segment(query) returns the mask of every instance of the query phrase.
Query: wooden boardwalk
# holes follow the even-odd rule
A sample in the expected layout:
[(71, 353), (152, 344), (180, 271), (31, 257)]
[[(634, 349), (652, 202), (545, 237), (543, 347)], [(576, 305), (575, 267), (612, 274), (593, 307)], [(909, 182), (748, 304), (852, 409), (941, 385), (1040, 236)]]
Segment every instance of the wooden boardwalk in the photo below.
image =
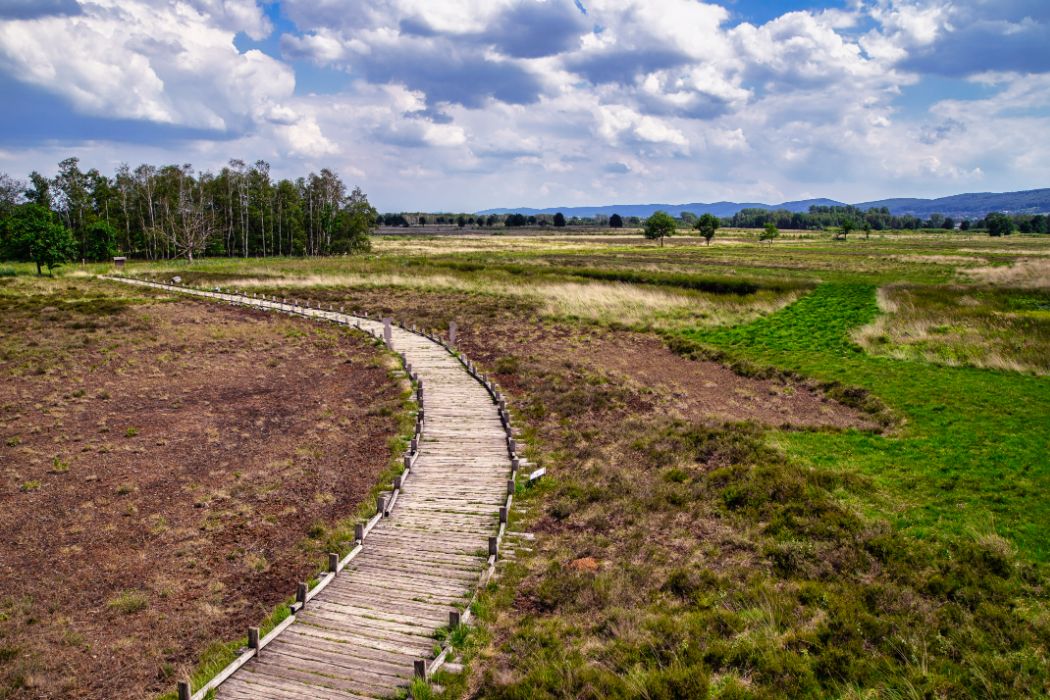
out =
[[(464, 608), (493, 561), (490, 538), (502, 533), (500, 509), (508, 505), (508, 478), (512, 474), (507, 435), (499, 410), (488, 390), (444, 346), (421, 335), (390, 326), (392, 348), (403, 355), (424, 388), (421, 401), (425, 419), (410, 474), (401, 485), (387, 517), (378, 517), (341, 571), (295, 613), (294, 621), (264, 641), (265, 645), (217, 687), (215, 697), (223, 700), (388, 698), (409, 685), (421, 667), (428, 668), (440, 648), (434, 632), (449, 624), (450, 613)], [(356, 325), (382, 338), (383, 322), (333, 312), (297, 307), (300, 314)], [(186, 288), (125, 280), (262, 308), (288, 309), (278, 302)]]

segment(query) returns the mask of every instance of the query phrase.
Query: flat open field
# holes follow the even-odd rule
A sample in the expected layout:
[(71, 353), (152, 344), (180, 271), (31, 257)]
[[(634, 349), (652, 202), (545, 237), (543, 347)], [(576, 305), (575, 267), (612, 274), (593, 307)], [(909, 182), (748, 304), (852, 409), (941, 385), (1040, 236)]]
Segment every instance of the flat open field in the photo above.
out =
[(296, 583), (313, 575), (339, 535), (337, 524), (354, 512), (389, 465), (403, 399), (387, 356), (358, 336), (280, 317), (172, 298), (74, 277), (41, 281), (21, 276), (3, 279), (0, 294), (3, 333), (0, 340), (0, 630), (0, 698), (147, 698), (171, 687), (174, 677), (192, 666), (213, 642), (230, 638), (263, 618), (294, 592)]
[(959, 234), (885, 234), (839, 242), (814, 232), (759, 245), (750, 232), (719, 233), (711, 247), (694, 238), (672, 238), (662, 247), (628, 235), (380, 237), (371, 255), (321, 259), (207, 260), (196, 263), (132, 263), (129, 274), (320, 300), (440, 330), (457, 321), (460, 346), (505, 388), (531, 460), (549, 473), (533, 488), (521, 487), (511, 527), (536, 537), (510, 561), (476, 607), (481, 624), (455, 642), (469, 672), (437, 678), (447, 697), (521, 698), (1036, 697), (1050, 695), (1050, 499), (1050, 238), (1024, 235), (999, 240)]

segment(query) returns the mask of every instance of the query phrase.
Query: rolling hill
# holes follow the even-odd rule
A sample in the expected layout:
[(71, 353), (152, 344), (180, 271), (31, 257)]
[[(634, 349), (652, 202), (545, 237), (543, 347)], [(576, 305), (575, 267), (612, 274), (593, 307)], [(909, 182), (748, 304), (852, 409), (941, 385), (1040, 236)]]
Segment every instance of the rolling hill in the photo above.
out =
[[(956, 218), (981, 217), (990, 212), (1001, 211), (1012, 213), (1050, 213), (1050, 188), (1002, 193), (968, 193), (932, 199), (910, 198), (885, 199), (854, 204), (862, 209), (886, 207), (895, 215), (909, 214), (923, 216), (939, 213)], [(621, 204), (594, 206), (535, 208), (502, 208), (488, 209), (475, 213), (484, 215), (518, 213), (530, 215), (562, 213), (568, 217), (592, 217), (598, 215), (612, 215), (648, 217), (657, 210), (663, 210), (675, 216), (687, 211), (696, 214), (711, 213), (721, 217), (728, 217), (745, 208), (782, 209), (793, 211), (807, 211), (810, 206), (844, 206), (842, 202), (824, 198), (770, 204), (749, 202), (743, 203), (723, 201), (710, 203), (662, 204)]]

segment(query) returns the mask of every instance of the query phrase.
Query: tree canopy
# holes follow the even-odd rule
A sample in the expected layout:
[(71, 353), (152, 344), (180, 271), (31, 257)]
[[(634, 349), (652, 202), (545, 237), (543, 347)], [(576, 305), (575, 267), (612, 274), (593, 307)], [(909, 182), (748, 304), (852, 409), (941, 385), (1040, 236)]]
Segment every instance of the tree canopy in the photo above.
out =
[(622, 228), (624, 224), (622, 217), (617, 213), (613, 213), (609, 220), (609, 224), (610, 228)]
[(561, 212), (557, 212), (554, 216), (553, 223), (555, 227), (566, 227), (566, 218)]
[(771, 242), (781, 234), (775, 224), (770, 222), (765, 226), (763, 230), (759, 235), (759, 240)]
[(196, 172), (190, 164), (156, 166), (144, 164), (133, 169), (122, 164), (111, 177), (93, 169), (83, 170), (75, 157), (62, 161), (54, 178), (33, 172), (24, 184), (0, 173), (0, 218), (5, 218), (20, 201), (31, 202), (55, 213), (58, 221), (73, 234), (75, 244), (74, 259), (105, 260), (118, 251), (126, 255), (152, 259), (221, 255), (229, 256), (320, 255), (362, 248), (359, 229), (362, 222), (354, 213), (354, 197), (336, 173), (328, 169), (295, 179), (273, 179), (267, 162), (234, 160), (217, 172)]
[(986, 215), (985, 222), (989, 236), (997, 237), (1009, 235), (1014, 232), (1014, 224), (1011, 218), (1005, 214), (997, 212)]
[(659, 240), (662, 247), (663, 239), (674, 234), (676, 230), (676, 220), (664, 211), (656, 211), (645, 222), (643, 229), (644, 237), (651, 240)]
[(698, 218), (694, 227), (705, 240), (706, 244), (709, 245), (711, 240), (714, 236), (716, 231), (720, 225), (720, 221), (717, 217), (710, 213), (705, 213)]
[(76, 253), (76, 243), (70, 231), (58, 221), (54, 213), (37, 203), (29, 202), (13, 208), (0, 226), (0, 253), (5, 259), (32, 262), (36, 264), (38, 274), (42, 274), (42, 267), (46, 266), (49, 273), (62, 264), (74, 258)]

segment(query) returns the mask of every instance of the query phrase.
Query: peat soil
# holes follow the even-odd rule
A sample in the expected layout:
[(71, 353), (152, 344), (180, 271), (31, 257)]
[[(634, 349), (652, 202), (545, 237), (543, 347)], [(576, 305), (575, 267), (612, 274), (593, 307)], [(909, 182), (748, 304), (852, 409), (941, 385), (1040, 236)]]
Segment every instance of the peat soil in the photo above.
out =
[(0, 698), (148, 698), (172, 687), (213, 640), (235, 638), (263, 618), (320, 567), (325, 526), (352, 515), (390, 461), (390, 442), (397, 432), (402, 392), (377, 349), (363, 338), (333, 327), (199, 302), (75, 305), (58, 300), (51, 306), (4, 307), (0, 355)]
[(813, 383), (784, 377), (764, 378), (742, 376), (719, 362), (689, 359), (673, 351), (656, 335), (569, 321), (542, 319), (528, 303), (518, 298), (382, 289), (378, 290), (328, 290), (311, 292), (315, 300), (347, 305), (347, 310), (386, 314), (411, 325), (432, 329), (446, 338), (450, 321), (457, 322), (456, 346), (495, 375), (499, 385), (513, 396), (526, 394), (525, 377), (567, 378), (640, 390), (666, 416), (709, 425), (747, 421), (771, 427), (794, 429), (880, 429), (874, 417), (830, 398)]

